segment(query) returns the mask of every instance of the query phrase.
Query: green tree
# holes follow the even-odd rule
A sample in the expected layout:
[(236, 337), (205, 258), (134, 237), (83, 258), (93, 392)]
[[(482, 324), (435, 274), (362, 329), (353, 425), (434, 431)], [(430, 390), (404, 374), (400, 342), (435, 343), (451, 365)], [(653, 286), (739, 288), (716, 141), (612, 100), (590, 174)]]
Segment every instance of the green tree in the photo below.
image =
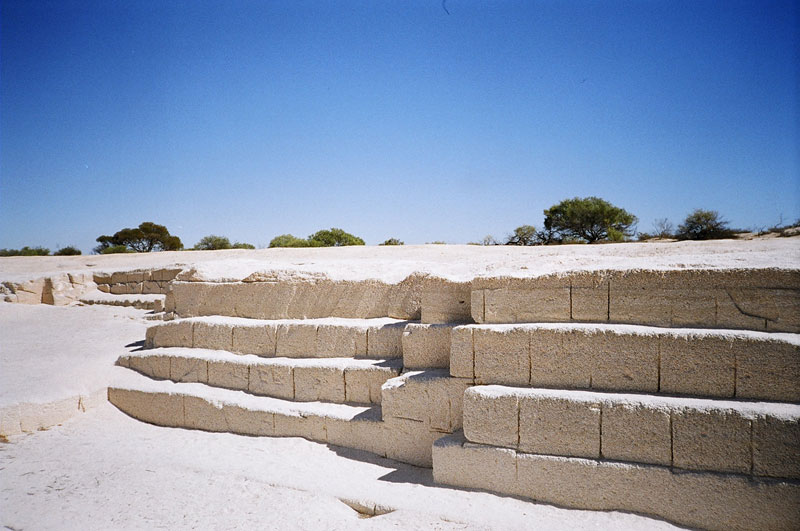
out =
[(232, 245), (227, 237), (214, 235), (209, 235), (204, 237), (195, 245), (195, 249), (200, 250), (212, 250), (231, 249)]
[(341, 229), (337, 228), (332, 228), (328, 230), (321, 230), (311, 235), (308, 239), (312, 244), (312, 246), (323, 246), (327, 247), (334, 246), (342, 246), (365, 245), (364, 240)]
[(255, 246), (248, 243), (236, 242), (230, 247), (233, 249), (247, 249), (251, 250), (255, 249)]
[(39, 246), (31, 248), (27, 246), (25, 246), (20, 249), (20, 256), (48, 256), (50, 253), (50, 249), (42, 247)]
[(535, 227), (531, 225), (525, 225), (515, 228), (513, 234), (507, 238), (506, 245), (520, 245), (522, 246), (535, 245), (539, 243)]
[(57, 250), (54, 254), (56, 256), (67, 256), (82, 255), (81, 251), (74, 246), (67, 246)]
[(683, 223), (679, 225), (678, 230), (675, 236), (681, 240), (701, 240), (730, 238), (734, 236), (735, 232), (729, 228), (727, 221), (723, 220), (718, 212), (710, 210), (696, 209), (686, 217)]
[(296, 237), (290, 234), (284, 234), (275, 237), (270, 241), (269, 246), (270, 248), (281, 247), (309, 247), (313, 245), (307, 240)]
[(107, 254), (105, 249), (122, 246), (136, 252), (142, 252), (179, 250), (183, 248), (183, 244), (177, 236), (171, 235), (165, 226), (149, 222), (143, 222), (136, 228), (126, 228), (119, 231), (112, 236), (102, 235), (95, 240), (100, 244), (93, 250), (97, 253)]
[(637, 221), (636, 216), (597, 197), (567, 199), (544, 211), (545, 221), (545, 232), (556, 233), (565, 239), (578, 239), (591, 243), (612, 238), (616, 241), (620, 241), (631, 235), (631, 228)]
[(396, 238), (390, 238), (385, 241), (381, 244), (378, 244), (384, 246), (400, 245), (404, 245), (404, 242)]

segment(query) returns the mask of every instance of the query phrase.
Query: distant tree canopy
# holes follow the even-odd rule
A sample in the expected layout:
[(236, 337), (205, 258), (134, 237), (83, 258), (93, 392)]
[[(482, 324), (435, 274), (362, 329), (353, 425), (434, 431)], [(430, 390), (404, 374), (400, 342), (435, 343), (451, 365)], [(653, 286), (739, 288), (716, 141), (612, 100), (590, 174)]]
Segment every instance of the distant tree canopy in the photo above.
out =
[(545, 233), (555, 233), (566, 239), (577, 239), (591, 243), (603, 240), (621, 241), (631, 234), (631, 228), (637, 221), (636, 216), (597, 197), (567, 199), (544, 211), (545, 221)]
[(379, 245), (383, 246), (404, 245), (404, 242), (396, 238), (389, 238)]
[(82, 255), (81, 251), (74, 246), (67, 246), (57, 250), (54, 254), (54, 256), (67, 256)]
[(143, 222), (136, 228), (126, 228), (117, 232), (112, 236), (103, 235), (97, 238), (98, 246), (93, 250), (100, 254), (108, 254), (113, 247), (118, 252), (121, 247), (136, 252), (167, 251), (183, 249), (182, 241), (177, 236), (171, 235), (165, 226), (149, 222)]
[(47, 248), (37, 246), (32, 248), (27, 246), (25, 246), (20, 249), (0, 249), (0, 257), (21, 256), (46, 256), (50, 254), (50, 250)]
[(231, 248), (234, 249), (251, 249), (249, 250), (255, 249), (255, 246), (251, 244), (247, 243), (239, 242), (235, 242), (232, 246)]
[(723, 220), (718, 212), (710, 210), (696, 209), (686, 217), (683, 223), (679, 225), (678, 230), (675, 236), (681, 240), (702, 240), (732, 238), (736, 232), (729, 228), (727, 221)]
[(212, 250), (231, 249), (232, 245), (227, 237), (214, 235), (209, 235), (204, 237), (193, 247), (198, 250)]
[(537, 232), (534, 226), (530, 225), (525, 225), (515, 228), (513, 234), (507, 238), (506, 245), (523, 245), (521, 246), (541, 244)]
[(325, 247), (340, 246), (365, 245), (364, 240), (337, 228), (332, 228), (328, 230), (321, 230), (313, 234), (306, 239), (298, 238), (290, 234), (286, 234), (275, 237), (270, 242), (269, 247)]

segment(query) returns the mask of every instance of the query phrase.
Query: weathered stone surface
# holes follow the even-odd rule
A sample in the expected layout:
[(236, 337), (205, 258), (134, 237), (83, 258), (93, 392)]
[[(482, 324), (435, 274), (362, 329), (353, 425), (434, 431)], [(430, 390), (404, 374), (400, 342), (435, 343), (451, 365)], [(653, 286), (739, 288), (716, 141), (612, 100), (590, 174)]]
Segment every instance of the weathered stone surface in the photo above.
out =
[(526, 452), (555, 455), (583, 457), (600, 457), (600, 403), (589, 400), (567, 400), (555, 397), (537, 396), (521, 396), (519, 402), (519, 430), (519, 450)]
[(732, 412), (722, 411), (705, 411), (686, 409), (672, 414), (673, 449), (673, 463), (675, 467), (698, 470), (711, 470), (725, 472), (749, 473), (751, 469), (751, 448), (750, 443), (751, 431), (750, 420)]
[(661, 391), (667, 393), (689, 394), (718, 397), (733, 397), (735, 385), (735, 368), (736, 362), (732, 342), (726, 339), (705, 337), (696, 341), (692, 336), (678, 337), (663, 336), (661, 340)]
[(602, 407), (602, 430), (601, 451), (602, 457), (615, 460), (672, 466), (672, 442), (670, 416), (669, 410), (646, 407), (642, 405), (620, 404), (609, 404)]
[(447, 324), (419, 324), (411, 323), (406, 325), (402, 337), (402, 352), (404, 365), (407, 369), (414, 370), (428, 368), (449, 368), (450, 354), (451, 332), (453, 325)]
[(797, 419), (783, 419), (770, 416), (762, 416), (753, 421), (752, 447), (753, 457), (753, 473), (757, 475), (787, 478), (800, 479), (800, 424)]

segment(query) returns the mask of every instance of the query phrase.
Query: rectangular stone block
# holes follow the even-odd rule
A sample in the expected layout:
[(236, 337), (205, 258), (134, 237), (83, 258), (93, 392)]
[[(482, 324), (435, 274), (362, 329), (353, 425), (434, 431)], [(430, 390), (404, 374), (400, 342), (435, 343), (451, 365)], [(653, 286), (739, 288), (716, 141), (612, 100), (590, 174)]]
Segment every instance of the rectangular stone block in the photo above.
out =
[(142, 283), (140, 282), (129, 282), (124, 285), (127, 286), (126, 293), (131, 294), (141, 294), (142, 292)]
[(686, 336), (675, 336), (663, 335), (660, 340), (661, 358), (660, 387), (661, 393), (671, 393), (697, 395), (713, 397), (734, 397), (735, 363), (735, 355), (732, 341), (720, 337)]
[(343, 419), (325, 418), (325, 425), (328, 444), (336, 445), (370, 452), (385, 457), (386, 431), (384, 423), (374, 419), (362, 419), (358, 418), (350, 419)]
[(302, 415), (299, 413), (283, 413), (278, 412), (274, 413), (275, 433), (276, 436), (283, 436), (302, 437), (312, 441), (323, 442), (327, 442), (327, 435), (324, 418), (316, 415)]
[(296, 366), (294, 370), (295, 400), (302, 401), (327, 401), (340, 403), (345, 401), (345, 389), (344, 374), (341, 368), (310, 366)]
[(115, 272), (111, 274), (111, 284), (123, 284), (128, 282), (128, 276), (126, 272)]
[(259, 364), (251, 366), (249, 376), (249, 391), (254, 394), (292, 400), (294, 399), (294, 381), (292, 368), (286, 365), (273, 364), (265, 365)]
[(274, 417), (273, 412), (269, 411), (248, 409), (235, 405), (226, 405), (224, 413), (226, 418), (227, 423), (231, 432), (245, 435), (256, 436), (275, 436)]
[(141, 294), (162, 294), (162, 289), (158, 282), (152, 281), (147, 281), (142, 283), (141, 288)]
[(485, 323), (485, 290), (481, 289), (473, 289), (470, 294), (471, 312), (471, 316), (474, 322), (480, 324)]
[(111, 286), (107, 284), (98, 284), (97, 287), (98, 290), (104, 293), (110, 293)]
[(128, 367), (138, 372), (156, 379), (170, 379), (171, 375), (170, 366), (171, 362), (169, 356), (131, 356), (128, 360)]
[(411, 370), (429, 368), (449, 368), (451, 335), (452, 325), (442, 324), (411, 324), (406, 325), (402, 338), (402, 351), (404, 367)]
[(193, 344), (194, 348), (199, 348), (232, 351), (232, 341), (233, 327), (229, 324), (210, 323), (199, 321), (194, 323), (194, 335)]
[(671, 466), (672, 445), (669, 411), (630, 404), (612, 404), (602, 406), (602, 428), (601, 451), (604, 458), (623, 461), (664, 465)]
[(736, 364), (736, 398), (744, 398), (774, 400), (789, 402), (800, 402), (800, 346), (786, 342), (772, 341), (751, 341), (739, 340), (734, 345)]
[(170, 379), (176, 382), (193, 382), (208, 383), (208, 364), (207, 360), (188, 357), (183, 357), (173, 356), (169, 358), (170, 362)]
[(525, 452), (554, 455), (597, 458), (600, 454), (600, 403), (591, 400), (567, 399), (555, 397), (527, 395), (520, 398), (520, 430), (519, 449)]
[(450, 357), (450, 374), (454, 377), (474, 379), (473, 327), (455, 327), (451, 332)]
[(393, 459), (412, 464), (417, 466), (430, 468), (432, 464), (432, 449), (434, 441), (444, 434), (431, 430), (425, 423), (401, 418), (389, 418), (385, 421), (385, 454), (387, 458)]
[(372, 358), (401, 358), (403, 354), (402, 339), (403, 331), (406, 325), (405, 322), (387, 324), (382, 326), (375, 326), (367, 328), (367, 351), (366, 356)]
[(186, 425), (184, 421), (184, 395), (175, 395), (164, 393), (152, 393), (135, 390), (123, 389), (109, 387), (108, 392), (109, 401), (122, 411), (142, 421), (162, 426), (182, 427)]
[(434, 482), (467, 488), (487, 489), (491, 491), (505, 493), (517, 491), (517, 468), (516, 461), (517, 453), (512, 449), (488, 447), (474, 444), (462, 440), (456, 435), (439, 438), (433, 445), (433, 466)]
[(249, 390), (249, 365), (242, 363), (237, 363), (221, 361), (208, 361), (208, 384), (212, 386), (245, 391)]
[(398, 376), (400, 371), (399, 369), (393, 370), (384, 370), (380, 368), (373, 369), (345, 369), (344, 373), (345, 389), (345, 401), (349, 402), (369, 404), (381, 404), (381, 388), (387, 379)]
[(461, 283), (455, 282), (441, 281), (436, 283), (428, 289), (423, 290), (421, 300), (421, 323), (435, 324), (444, 323), (467, 323), (471, 321), (471, 288), (468, 282)]
[(590, 389), (592, 382), (593, 353), (587, 350), (583, 345), (587, 335), (581, 330), (566, 331), (538, 328), (530, 331), (531, 376), (530, 385), (537, 387), (575, 389)]
[(317, 325), (294, 323), (292, 324), (281, 324), (277, 330), (277, 338), (276, 355), (280, 357), (300, 358), (305, 357), (314, 357), (316, 346), (316, 341)]
[(673, 465), (679, 468), (725, 472), (749, 473), (751, 468), (751, 451), (750, 447), (751, 431), (751, 421), (732, 411), (718, 410), (699, 410), (685, 409), (672, 413)]
[(783, 478), (800, 479), (800, 425), (797, 418), (783, 419), (770, 416), (762, 416), (753, 421), (753, 439), (752, 443), (753, 457), (753, 471), (755, 475)]
[(107, 285), (113, 283), (113, 274), (109, 273), (93, 273), (92, 277), (94, 282), (99, 285), (103, 284)]
[(226, 416), (226, 411), (227, 405), (219, 403), (212, 403), (202, 398), (188, 395), (184, 397), (185, 419), (185, 424), (187, 428), (204, 430), (214, 432), (228, 432), (232, 431)]
[(260, 326), (236, 326), (233, 328), (232, 347), (232, 351), (247, 354), (254, 354), (263, 357), (276, 357), (277, 333), (277, 325), (262, 325)]
[(608, 322), (609, 305), (609, 281), (606, 275), (602, 273), (586, 273), (588, 274), (570, 276), (571, 302), (571, 320), (579, 322)]
[(184, 320), (176, 320), (149, 327), (147, 333), (148, 337), (152, 336), (152, 348), (167, 347), (184, 347), (191, 348), (193, 345), (193, 322)]
[(500, 446), (517, 449), (519, 442), (519, 399), (515, 394), (508, 392), (492, 392), (494, 385), (488, 388), (476, 387), (468, 388), (464, 394), (463, 425), (464, 435), (468, 441), (496, 446)]
[(463, 392), (472, 384), (469, 380), (448, 377), (446, 371), (433, 369), (425, 371), (409, 371), (399, 377), (388, 380), (382, 388), (382, 409), (384, 421), (390, 418), (401, 418), (419, 421), (434, 431), (449, 433), (462, 426)]
[[(583, 350), (582, 355), (593, 360), (591, 371), (592, 375), (591, 388), (612, 391), (631, 391), (655, 393), (659, 390), (659, 341), (657, 336), (651, 335), (621, 334), (608, 331), (588, 334), (584, 336), (585, 340), (579, 346), (577, 341), (570, 341), (568, 349)], [(573, 340), (580, 338), (579, 333), (568, 336)]]
[(476, 328), (473, 333), (474, 351), (474, 367), (476, 384), (489, 384), (527, 385), (530, 381), (531, 365), (529, 350), (529, 333), (526, 329), (514, 328), (505, 328), (501, 330)]
[(115, 283), (110, 286), (110, 293), (119, 295), (120, 294), (128, 294), (130, 293), (127, 284), (119, 284)]
[(570, 320), (570, 290), (568, 286), (563, 287), (528, 289), (514, 289), (504, 288), (485, 290), (485, 323), (513, 323), (536, 322), (565, 322)]
[(362, 357), (366, 355), (367, 347), (367, 329), (348, 326), (330, 325), (318, 325), (316, 335), (316, 345), (313, 352), (317, 357)]
[(170, 281), (174, 279), (181, 271), (181, 269), (158, 269), (151, 272), (151, 280), (162, 281)]

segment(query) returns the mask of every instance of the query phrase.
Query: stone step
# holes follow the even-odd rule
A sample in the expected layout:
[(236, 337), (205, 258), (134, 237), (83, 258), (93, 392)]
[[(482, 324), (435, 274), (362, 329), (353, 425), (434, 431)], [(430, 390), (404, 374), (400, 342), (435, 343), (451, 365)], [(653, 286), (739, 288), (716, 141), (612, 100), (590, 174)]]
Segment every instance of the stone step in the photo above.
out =
[(501, 384), (553, 388), (677, 394), (712, 397), (800, 402), (800, 334), (745, 331), (663, 328), (645, 326), (571, 323), (507, 325), (468, 325), (454, 328), (451, 333), (450, 371), (453, 376), (474, 379), (477, 384)]
[(121, 356), (118, 360), (118, 365), (132, 369), (151, 378), (164, 379), (182, 383), (197, 382), (216, 387), (239, 390), (258, 395), (298, 401), (323, 401), (339, 403), (381, 404), (381, 386), (389, 379), (399, 375), (402, 368), (401, 360), (376, 360), (345, 358), (304, 359), (286, 358), (264, 358), (253, 355), (240, 355), (218, 350), (179, 348), (157, 348)]
[(381, 421), (381, 406), (364, 406), (315, 402), (294, 402), (277, 398), (258, 396), (239, 391), (213, 387), (199, 383), (177, 383), (167, 380), (154, 380), (123, 367), (116, 367), (113, 381), (108, 390), (109, 401), (125, 413), (142, 421), (162, 426), (188, 428), (255, 436), (296, 436), (319, 442), (367, 451), (385, 457), (419, 466), (432, 467), (432, 443), (444, 433), (432, 430), (423, 422), (410, 419), (389, 417)]
[(92, 290), (82, 295), (79, 300), (82, 304), (93, 305), (98, 304), (102, 305), (121, 306), (133, 307), (139, 309), (151, 310), (157, 312), (162, 312), (164, 308), (164, 303), (166, 295), (158, 294), (114, 294), (106, 293), (96, 290)]
[(664, 465), (681, 469), (739, 473), (745, 475), (800, 479), (800, 405), (768, 402), (747, 402), (591, 392), (516, 388), (492, 385), (469, 388), (464, 395), (464, 436), (471, 442), (507, 447), (529, 453)]
[(436, 440), (433, 451), (433, 476), (437, 483), (466, 488), (482, 489), (498, 493), (524, 497), (568, 508), (611, 511), (628, 511), (660, 517), (681, 525), (707, 529), (730, 530), (768, 529), (797, 529), (800, 518), (800, 483), (794, 480), (759, 478), (741, 474), (679, 471), (663, 466), (634, 464), (603, 460), (549, 456), (519, 452), (515, 450), (468, 442), (460, 433)]
[(684, 269), (663, 271), (625, 270), (617, 271), (611, 270), (554, 275), (534, 278), (476, 278), (471, 283), (471, 318), (477, 323), (565, 322), (608, 322), (673, 327), (722, 328), (768, 331), (800, 332), (800, 270), (762, 269), (717, 270), (696, 268)]
[(291, 357), (296, 358), (319, 357), (346, 357), (384, 359), (402, 357), (402, 334), (408, 321), (387, 318), (361, 319), (328, 318), (322, 319), (264, 320), (218, 316), (208, 316), (173, 320), (147, 328), (146, 346), (150, 348), (165, 347), (185, 347), (224, 350), (267, 357)]

